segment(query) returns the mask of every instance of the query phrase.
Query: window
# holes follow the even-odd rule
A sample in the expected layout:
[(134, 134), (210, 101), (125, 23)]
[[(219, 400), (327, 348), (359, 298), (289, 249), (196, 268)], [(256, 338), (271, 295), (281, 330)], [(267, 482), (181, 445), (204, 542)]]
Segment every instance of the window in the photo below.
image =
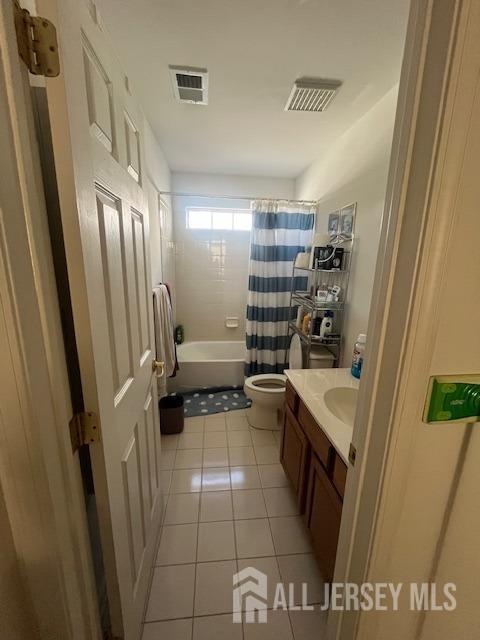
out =
[(244, 231), (250, 231), (252, 224), (252, 215), (249, 209), (212, 208), (190, 207), (186, 209), (187, 215), (187, 228), (196, 230), (200, 229), (215, 230)]

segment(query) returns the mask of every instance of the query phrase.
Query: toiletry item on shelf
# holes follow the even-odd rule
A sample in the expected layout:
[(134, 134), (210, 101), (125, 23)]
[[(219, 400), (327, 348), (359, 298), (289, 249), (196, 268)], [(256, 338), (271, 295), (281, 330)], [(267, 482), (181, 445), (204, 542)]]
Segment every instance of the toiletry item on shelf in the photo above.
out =
[(319, 303), (324, 302), (327, 300), (328, 292), (328, 287), (324, 282), (317, 290), (315, 297), (315, 302)]
[(320, 334), (320, 330), (322, 319), (320, 316), (316, 316), (313, 320), (313, 326), (312, 335), (318, 337)]
[(308, 313), (304, 316), (302, 324), (302, 332), (306, 334), (308, 334), (310, 330), (311, 315), (312, 314)]
[(324, 247), (329, 244), (330, 240), (330, 236), (328, 234), (319, 232), (315, 234), (312, 244), (310, 255), (309, 265), (308, 265), (311, 270), (317, 268), (315, 265), (315, 250), (320, 247)]
[(309, 268), (310, 258), (310, 253), (304, 252), (298, 252), (295, 261), (295, 267), (300, 268), (305, 268), (305, 269)]
[(339, 271), (342, 269), (344, 251), (343, 247), (335, 247), (333, 254), (331, 268), (332, 270)]
[(364, 334), (359, 334), (357, 341), (354, 346), (352, 361), (351, 372), (354, 377), (360, 378), (362, 370), (367, 336)]
[(175, 343), (179, 345), (183, 343), (184, 341), (184, 329), (183, 325), (178, 325), (175, 329)]
[(303, 319), (305, 315), (305, 311), (303, 307), (299, 306), (297, 310), (296, 325), (297, 329), (302, 329)]
[(333, 328), (333, 311), (326, 310), (320, 326), (320, 332), (319, 334), (322, 339), (332, 332)]
[(337, 285), (333, 285), (335, 286), (328, 287), (328, 293), (327, 291), (326, 301), (329, 302), (338, 302), (339, 300), (339, 296), (341, 289), (341, 287)]
[(330, 245), (314, 247), (314, 268), (321, 270), (329, 270), (332, 268), (332, 264), (334, 252), (334, 248)]

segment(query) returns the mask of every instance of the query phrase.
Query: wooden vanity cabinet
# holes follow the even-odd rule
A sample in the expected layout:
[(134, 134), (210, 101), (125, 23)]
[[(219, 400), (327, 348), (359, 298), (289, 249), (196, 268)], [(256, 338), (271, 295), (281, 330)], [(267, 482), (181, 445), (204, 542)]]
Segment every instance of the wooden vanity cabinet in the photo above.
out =
[(290, 408), (294, 415), (297, 413), (298, 409), (299, 398), (294, 389), (287, 379), (286, 386), (286, 390), (285, 399), (286, 403)]
[(347, 466), (339, 456), (335, 455), (334, 461), (333, 474), (333, 483), (340, 496), (343, 500), (345, 489), (347, 473)]
[(326, 582), (332, 582), (335, 564), (342, 509), (342, 501), (332, 484), (323, 465), (316, 456), (312, 455), (310, 463), (310, 468), (306, 506), (306, 524), (309, 531), (317, 560)]
[(302, 513), (306, 492), (307, 475), (306, 476), (309, 453), (309, 444), (307, 439), (290, 408), (286, 404), (285, 409), (284, 427), (281, 451), (281, 461), (285, 471), (290, 480), (297, 495), (298, 505)]
[(347, 471), (347, 466), (340, 457), (324, 432), (291, 385), (287, 381), (284, 424), (281, 452), (281, 463), (296, 493), (300, 510), (304, 515), (306, 525), (310, 533), (316, 559), (325, 581), (330, 582), (333, 578)]
[(298, 418), (298, 422), (301, 426), (302, 429), (316, 454), (327, 470), (331, 469), (333, 465), (333, 460), (334, 450), (330, 442), (321, 429), (302, 401), (299, 401)]

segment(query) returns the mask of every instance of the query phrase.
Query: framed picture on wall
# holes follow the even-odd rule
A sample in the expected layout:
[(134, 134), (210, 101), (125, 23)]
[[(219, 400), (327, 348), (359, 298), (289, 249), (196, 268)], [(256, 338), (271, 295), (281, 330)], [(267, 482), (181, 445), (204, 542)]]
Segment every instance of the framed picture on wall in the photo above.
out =
[(349, 237), (353, 236), (354, 228), (354, 222), (356, 207), (356, 203), (355, 203), (342, 208), (340, 212), (339, 232), (342, 236)]
[(330, 214), (328, 218), (328, 233), (331, 238), (337, 236), (339, 232), (340, 217), (340, 213), (341, 212), (337, 211)]

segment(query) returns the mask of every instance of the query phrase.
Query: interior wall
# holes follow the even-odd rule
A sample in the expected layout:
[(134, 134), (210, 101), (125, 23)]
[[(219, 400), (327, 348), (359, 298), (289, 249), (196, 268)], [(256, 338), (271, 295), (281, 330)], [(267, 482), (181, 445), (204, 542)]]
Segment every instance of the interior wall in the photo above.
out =
[[(207, 340), (245, 340), (245, 319), (247, 296), (250, 233), (241, 231), (208, 230), (190, 230), (186, 228), (186, 206), (197, 206), (250, 208), (250, 200), (241, 198), (235, 200), (218, 197), (200, 197), (194, 196), (173, 198), (174, 228), (176, 251), (176, 268), (177, 322), (184, 325), (186, 341)], [(257, 177), (204, 174), (172, 173), (172, 190), (182, 193), (207, 194), (214, 196), (230, 195), (281, 198), (292, 198), (294, 189), (294, 180)], [(225, 327), (227, 317), (238, 317), (238, 328)]]
[(161, 196), (166, 206), (164, 210), (160, 210), (160, 191), (169, 191), (171, 187), (171, 174), (168, 164), (161, 148), (149, 123), (145, 119), (144, 128), (144, 154), (146, 166), (144, 185), (147, 196), (149, 213), (150, 235), (150, 246), (152, 281), (152, 286), (164, 281), (170, 283), (173, 292), (175, 280), (173, 236), (173, 225), (171, 205), (171, 200), (169, 196)]
[(295, 180), (287, 178), (277, 178), (258, 176), (230, 175), (199, 173), (172, 172), (172, 188), (174, 192), (221, 196), (225, 195), (263, 198), (282, 198), (289, 199), (294, 197), (295, 191)]
[(368, 321), (383, 208), (384, 204), (398, 89), (397, 84), (369, 111), (349, 129), (332, 145), (327, 154), (320, 158), (303, 172), (296, 181), (296, 197), (300, 199), (319, 199), (317, 226), (318, 231), (327, 231), (328, 214), (353, 202), (357, 203), (355, 230), (355, 246), (352, 262), (345, 318), (342, 366), (349, 366), (353, 346), (359, 333), (366, 332)]

